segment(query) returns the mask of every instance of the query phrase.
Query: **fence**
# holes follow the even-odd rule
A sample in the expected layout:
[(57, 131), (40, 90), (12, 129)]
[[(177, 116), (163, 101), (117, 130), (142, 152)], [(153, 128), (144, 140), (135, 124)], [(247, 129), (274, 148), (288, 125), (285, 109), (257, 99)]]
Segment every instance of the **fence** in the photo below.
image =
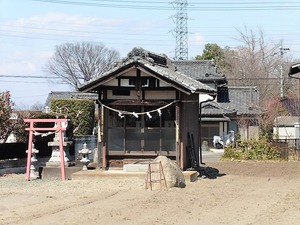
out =
[(300, 158), (300, 151), (299, 146), (300, 140), (298, 139), (273, 139), (272, 142), (273, 145), (280, 148), (281, 152), (281, 159), (289, 161), (298, 161)]
[[(26, 151), (28, 147), (28, 143), (3, 143), (1, 144), (0, 145), (0, 160), (7, 159), (12, 159), (17, 158), (21, 159), (23, 158), (27, 158), (27, 154)], [(35, 148), (39, 150), (39, 153), (36, 155), (39, 157), (44, 157), (51, 156), (52, 150), (51, 151), (51, 147), (48, 146), (48, 142), (35, 142)]]

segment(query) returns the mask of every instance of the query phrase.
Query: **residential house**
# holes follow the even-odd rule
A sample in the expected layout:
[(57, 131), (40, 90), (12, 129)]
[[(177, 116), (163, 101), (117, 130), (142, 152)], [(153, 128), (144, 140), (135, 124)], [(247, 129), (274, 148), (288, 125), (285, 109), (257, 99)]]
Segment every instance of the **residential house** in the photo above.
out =
[(218, 73), (217, 68), (213, 60), (190, 60), (186, 61), (174, 61), (177, 70), (183, 72), (192, 78), (197, 80), (217, 90), (217, 97), (214, 99), (200, 103), (201, 110), (200, 121), (201, 133), (199, 142), (207, 141), (209, 146), (213, 146), (213, 136), (219, 136), (222, 138), (231, 131), (239, 133), (243, 139), (254, 138), (258, 138), (258, 118), (262, 112), (259, 106), (259, 93), (255, 87), (231, 87), (229, 86), (225, 75)]
[(287, 142), (289, 147), (295, 147), (299, 148), (300, 130), (300, 103), (298, 99), (289, 98), (285, 98), (281, 99), (281, 108), (284, 112), (285, 116), (279, 116), (275, 118), (274, 123), (273, 131), (274, 139), (281, 141)]
[[(298, 99), (292, 98), (288, 98), (286, 97), (281, 99), (281, 105), (285, 112), (285, 116), (280, 116), (275, 118), (274, 123), (273, 131), (274, 139), (281, 141), (286, 141), (289, 147), (295, 147), (299, 150), (300, 140), (300, 99), (300, 88), (299, 90), (298, 95)], [(288, 75), (291, 78), (297, 79), (300, 83), (300, 63), (296, 63), (292, 65), (291, 64)], [(300, 84), (295, 84), (300, 87)]]

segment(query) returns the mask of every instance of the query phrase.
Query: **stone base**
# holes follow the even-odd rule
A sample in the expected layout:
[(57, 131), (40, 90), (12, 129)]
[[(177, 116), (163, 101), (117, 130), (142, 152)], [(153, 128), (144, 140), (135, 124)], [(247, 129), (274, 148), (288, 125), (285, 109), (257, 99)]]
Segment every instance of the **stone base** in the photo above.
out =
[[(46, 162), (46, 167), (60, 167), (61, 166), (61, 162)], [(65, 167), (70, 167), (72, 164), (69, 162), (67, 162), (65, 161), (64, 165), (65, 163)]]
[(194, 182), (198, 180), (199, 173), (196, 171), (183, 171), (183, 175), (184, 175), (186, 183), (187, 182)]
[[(147, 173), (148, 172), (125, 172), (121, 170), (99, 170), (95, 170), (79, 171), (72, 174), (72, 180), (99, 180), (107, 178), (108, 179), (127, 179), (127, 181), (131, 177), (139, 178), (145, 180)], [(196, 171), (183, 171), (183, 176), (184, 174), (186, 184), (197, 181), (199, 173)]]
[(123, 167), (123, 171), (126, 172), (147, 172), (148, 168), (148, 164), (125, 164)]
[[(49, 167), (45, 166), (47, 167), (40, 167), (39, 170), (39, 175), (41, 179), (60, 179), (62, 178), (61, 173), (61, 168), (59, 167)], [(74, 166), (70, 167), (66, 167), (65, 169), (66, 173), (66, 178), (68, 179), (72, 179), (72, 174), (81, 170), (82, 170), (82, 167)]]

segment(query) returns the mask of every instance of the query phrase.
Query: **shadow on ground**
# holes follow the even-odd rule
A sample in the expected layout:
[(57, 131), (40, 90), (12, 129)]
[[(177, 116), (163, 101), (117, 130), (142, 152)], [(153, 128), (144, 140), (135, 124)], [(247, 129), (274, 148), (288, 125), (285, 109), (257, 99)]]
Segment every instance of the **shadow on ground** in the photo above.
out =
[(221, 177), (227, 174), (222, 173), (219, 173), (219, 170), (217, 168), (209, 167), (201, 167), (196, 170), (199, 172), (199, 176), (203, 178), (211, 179), (215, 179), (219, 177)]

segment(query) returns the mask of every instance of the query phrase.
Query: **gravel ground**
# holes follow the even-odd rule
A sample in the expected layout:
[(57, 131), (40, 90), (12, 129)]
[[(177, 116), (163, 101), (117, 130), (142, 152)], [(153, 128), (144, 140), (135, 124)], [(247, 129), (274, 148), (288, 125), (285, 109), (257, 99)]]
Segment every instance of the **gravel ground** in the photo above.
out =
[(127, 179), (100, 178), (102, 180), (84, 181), (70, 180), (66, 181), (56, 180), (39, 180), (25, 181), (25, 174), (16, 175), (11, 174), (0, 177), (0, 224), (7, 225), (35, 225), (63, 224), (68, 225), (86, 223), (90, 225), (97, 224), (124, 225), (141, 224), (145, 225), (156, 224), (204, 224), (208, 225), (225, 224), (231, 225), (238, 224), (254, 225), (259, 224), (267, 225), (292, 224), (299, 224), (300, 218), (300, 163), (256, 162), (215, 162), (207, 163), (206, 167), (211, 167), (219, 170), (219, 175), (214, 179), (199, 177), (198, 182), (188, 183), (184, 189), (174, 188), (164, 191), (146, 191), (143, 179), (131, 177)]

